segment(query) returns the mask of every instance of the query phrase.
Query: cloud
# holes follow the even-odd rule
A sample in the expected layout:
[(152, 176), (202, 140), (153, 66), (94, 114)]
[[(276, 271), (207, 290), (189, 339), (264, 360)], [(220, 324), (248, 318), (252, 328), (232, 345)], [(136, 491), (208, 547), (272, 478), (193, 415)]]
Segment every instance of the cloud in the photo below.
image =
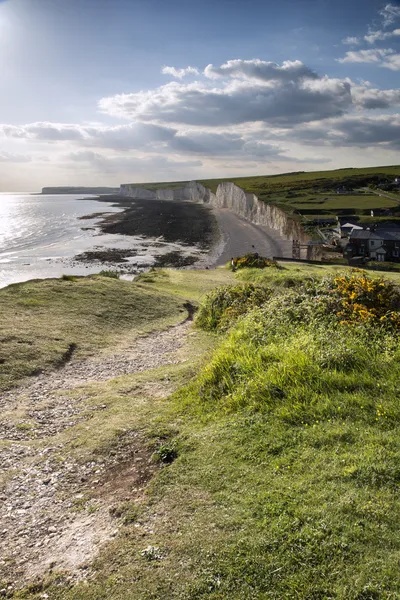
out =
[(337, 61), (341, 63), (358, 63), (375, 64), (375, 65), (393, 70), (400, 70), (400, 54), (396, 53), (393, 49), (380, 49), (374, 48), (374, 49), (355, 51), (348, 51), (344, 57)]
[(361, 108), (368, 109), (390, 109), (400, 104), (400, 90), (398, 89), (381, 90), (360, 86), (356, 87), (355, 85), (352, 89), (352, 95), (355, 105)]
[(65, 140), (76, 141), (81, 139), (84, 137), (83, 130), (79, 125), (67, 124), (61, 124), (46, 122), (38, 122), (23, 126), (0, 125), (0, 131), (4, 136), (12, 138), (22, 138), (51, 141), (67, 141)]
[(325, 123), (315, 124), (311, 124), (297, 128), (293, 133), (293, 137), (304, 143), (315, 145), (325, 145), (339, 147), (362, 147), (373, 148), (383, 147), (389, 149), (396, 150), (400, 149), (400, 114), (393, 115), (383, 115), (375, 117), (367, 117), (363, 115), (350, 115), (336, 119), (332, 119)]
[(176, 135), (176, 130), (158, 125), (149, 123), (134, 122), (128, 124), (114, 127), (94, 126), (84, 128), (85, 135), (84, 144), (119, 150), (127, 150), (156, 147), (169, 141)]
[(143, 123), (137, 122), (118, 126), (64, 124), (44, 122), (39, 122), (20, 126), (14, 126), (0, 123), (0, 131), (5, 137), (12, 138), (51, 142), (66, 142), (70, 141), (79, 143), (83, 145), (124, 150), (139, 149), (154, 146), (167, 142), (175, 136), (177, 130), (149, 123)]
[(395, 51), (391, 49), (369, 49), (371, 50), (349, 51), (346, 54), (344, 58), (338, 59), (338, 62), (343, 63), (366, 63), (373, 64), (379, 63)]
[(156, 155), (146, 157), (126, 156), (105, 156), (101, 154), (90, 151), (79, 151), (68, 154), (66, 158), (75, 163), (79, 163), (86, 164), (98, 171), (109, 173), (116, 173), (120, 171), (147, 171), (153, 168), (159, 172), (174, 172), (175, 169), (181, 169), (197, 167), (201, 167), (203, 163), (199, 160), (170, 160), (168, 157)]
[(163, 73), (161, 74), (170, 75), (176, 78), (181, 79), (188, 75), (199, 75), (199, 70), (196, 68), (189, 66), (185, 68), (178, 69), (174, 67), (166, 66), (164, 66), (161, 71)]
[(252, 80), (264, 82), (272, 81), (291, 82), (306, 78), (318, 79), (318, 75), (298, 60), (294, 61), (284, 61), (281, 66), (275, 62), (263, 61), (259, 59), (245, 60), (230, 60), (218, 67), (209, 64), (204, 70), (204, 75), (208, 78), (214, 80), (229, 77), (247, 80)]
[(353, 36), (349, 36), (343, 39), (342, 38), (342, 43), (346, 45), (357, 45), (361, 43), (361, 40), (357, 37)]
[(387, 27), (393, 23), (400, 18), (400, 5), (396, 5), (389, 3), (379, 12), (383, 19), (383, 27)]
[(152, 90), (129, 94), (122, 94), (101, 99), (99, 103), (100, 110), (109, 115), (148, 122), (151, 121), (166, 124), (177, 124), (193, 126), (223, 126), (260, 121), (272, 123), (277, 126), (288, 127), (294, 123), (310, 121), (342, 114), (351, 107), (350, 85), (348, 81), (318, 76), (299, 61), (285, 62), (280, 68), (275, 64), (262, 61), (229, 61), (219, 68), (208, 66), (205, 70), (207, 77), (222, 79), (217, 87), (213, 87), (209, 82), (198, 81), (188, 84), (172, 82)]
[(192, 130), (181, 135), (177, 135), (170, 144), (172, 150), (182, 153), (191, 153), (204, 156), (225, 157), (229, 156), (256, 157), (272, 160), (296, 160), (294, 159), (289, 159), (284, 155), (285, 150), (277, 145), (268, 143), (262, 140), (254, 139), (230, 133), (224, 133), (204, 132)]
[(370, 30), (368, 34), (364, 36), (364, 40), (365, 40), (371, 44), (377, 43), (375, 42), (377, 41), (381, 41), (392, 38), (393, 37), (400, 36), (400, 29), (396, 29), (390, 32), (385, 32), (381, 30), (377, 30), (377, 31)]
[[(39, 122), (22, 125), (0, 125), (0, 135), (13, 139), (14, 146), (20, 147), (27, 142), (42, 142), (65, 147), (64, 152), (69, 152), (66, 166), (106, 173), (116, 173), (157, 172), (156, 177), (164, 177), (170, 170), (174, 172), (201, 166), (204, 159), (213, 160), (217, 163), (241, 161), (245, 164), (300, 162), (316, 162), (319, 158), (305, 158), (300, 143), (317, 147), (369, 147), (397, 148), (398, 117), (368, 118), (366, 110), (392, 110), (400, 105), (400, 91), (396, 89), (379, 90), (367, 82), (356, 83), (350, 80), (321, 76), (299, 61), (286, 61), (281, 64), (256, 59), (242, 60), (229, 60), (219, 66), (208, 65), (198, 80), (189, 82), (173, 81), (159, 87), (130, 94), (122, 94), (102, 99), (98, 105), (104, 113), (130, 120), (118, 125)], [(348, 52), (341, 62), (364, 62), (381, 66), (384, 61), (391, 61), (394, 69), (397, 55), (393, 49), (371, 49)]]
[(0, 151), (0, 162), (20, 163), (24, 163), (31, 162), (32, 159), (31, 156), (19, 154), (13, 154), (8, 152), (4, 152)]

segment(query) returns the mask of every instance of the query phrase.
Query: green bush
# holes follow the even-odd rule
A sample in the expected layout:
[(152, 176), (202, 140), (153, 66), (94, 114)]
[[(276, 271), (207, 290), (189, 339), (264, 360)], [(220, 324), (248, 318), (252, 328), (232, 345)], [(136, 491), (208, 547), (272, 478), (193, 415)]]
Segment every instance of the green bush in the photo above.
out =
[(271, 294), (271, 290), (249, 283), (240, 285), (219, 287), (208, 294), (200, 307), (195, 321), (197, 326), (205, 330), (227, 330), (241, 316), (253, 308), (260, 306), (268, 300)]
[(256, 253), (250, 253), (241, 257), (236, 257), (234, 260), (233, 266), (236, 270), (244, 268), (260, 268), (273, 267), (278, 268), (278, 265), (276, 261), (261, 256)]
[(72, 275), (67, 275), (65, 274), (61, 276), (61, 280), (65, 281), (74, 282), (78, 279), (76, 277)]
[(114, 279), (118, 279), (120, 278), (120, 274), (118, 272), (111, 270), (102, 270), (99, 274), (100, 276)]
[[(317, 281), (307, 282), (299, 288), (279, 291), (272, 295), (270, 291), (247, 284), (243, 287), (221, 288), (208, 296), (199, 313), (198, 322), (204, 329), (226, 329), (229, 323), (234, 325), (195, 384), (196, 410), (234, 412), (244, 408), (253, 411), (272, 411), (278, 417), (293, 424), (310, 423), (317, 419), (340, 418), (362, 412), (369, 422), (377, 418), (375, 402), (370, 398), (380, 398), (383, 380), (390, 390), (385, 419), (391, 419), (400, 414), (396, 401), (397, 387), (398, 336), (392, 322), (398, 323), (400, 315), (394, 308), (394, 298), (397, 293), (391, 285), (380, 280), (370, 280), (363, 274), (354, 273), (348, 277), (332, 277)], [(355, 301), (356, 315), (364, 313), (364, 304), (370, 311), (390, 311), (391, 319), (356, 319), (349, 307), (351, 319), (343, 319), (343, 296), (347, 304)], [(243, 316), (238, 322), (238, 313)]]

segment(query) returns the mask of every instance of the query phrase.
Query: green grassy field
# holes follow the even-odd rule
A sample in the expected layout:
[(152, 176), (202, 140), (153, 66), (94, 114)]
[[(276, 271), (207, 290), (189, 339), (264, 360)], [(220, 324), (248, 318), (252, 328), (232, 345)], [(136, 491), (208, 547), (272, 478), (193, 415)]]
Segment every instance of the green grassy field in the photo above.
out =
[(362, 210), (367, 210), (381, 208), (393, 208), (398, 207), (399, 203), (394, 200), (374, 195), (339, 195), (327, 197), (307, 200), (306, 202), (294, 202), (290, 205), (299, 210), (300, 212), (305, 209), (317, 212), (321, 210), (328, 211), (335, 213), (339, 212), (344, 209), (351, 209), (355, 211)]
[[(156, 438), (176, 450), (177, 460), (159, 470), (148, 488), (144, 501), (134, 506), (132, 521), (102, 550), (87, 581), (70, 585), (60, 574), (53, 574), (41, 588), (30, 588), (18, 593), (13, 597), (38, 600), (46, 593), (51, 600), (253, 600), (394, 600), (399, 598), (398, 562), (400, 557), (398, 526), (400, 514), (399, 487), (399, 390), (400, 366), (397, 334), (385, 330), (338, 326), (328, 315), (312, 318), (301, 284), (320, 285), (322, 276), (350, 272), (347, 268), (318, 265), (287, 264), (278, 269), (230, 271), (157, 271), (141, 276), (138, 283), (113, 282), (115, 293), (163, 300), (171, 310), (160, 322), (177, 319), (183, 298), (196, 302), (216, 286), (243, 282), (260, 284), (272, 290), (271, 302), (233, 324), (226, 334), (193, 329), (180, 352), (187, 362), (84, 387), (89, 402), (108, 406), (90, 422), (96, 437), (82, 425), (71, 428), (71, 451), (81, 455), (100, 451), (123, 426), (125, 430), (140, 431), (150, 444)], [(169, 399), (148, 398), (149, 383), (163, 382), (167, 376), (172, 394)], [(70, 305), (71, 287), (57, 281), (57, 306)], [(77, 296), (110, 282), (88, 280), (75, 283)], [(151, 306), (141, 318), (136, 312), (130, 323), (140, 328), (150, 327)], [(22, 304), (18, 310), (30, 316), (25, 322), (32, 333), (38, 333), (31, 323), (33, 307)], [(154, 560), (141, 553), (150, 545), (157, 550)], [(20, 287), (14, 292), (14, 302), (27, 300)], [(70, 312), (58, 328), (65, 329), (76, 315)], [(394, 282), (400, 282), (399, 274), (389, 274)]]
[(166, 293), (130, 285), (118, 280), (98, 276), (89, 278), (78, 278), (71, 281), (59, 279), (36, 281), (13, 285), (0, 290), (0, 318), (1, 322), (0, 357), (0, 389), (4, 389), (14, 384), (23, 377), (62, 365), (65, 360), (72, 357), (82, 357), (129, 335), (163, 327), (179, 321), (185, 313), (182, 302)]
[[(357, 189), (372, 183), (376, 185), (383, 179), (392, 181), (400, 172), (400, 165), (378, 167), (342, 169), (328, 171), (300, 172), (277, 175), (198, 180), (200, 183), (215, 192), (219, 184), (226, 181), (231, 181), (248, 192), (254, 193), (262, 200), (269, 203), (275, 204), (293, 216), (298, 217), (302, 210), (307, 211), (307, 215), (318, 215), (321, 210), (327, 211), (333, 215), (349, 210), (356, 214), (360, 214), (371, 209), (390, 208), (398, 208), (396, 201), (370, 194), (364, 194), (335, 197), (331, 195), (338, 187), (345, 186), (351, 189)], [(137, 186), (152, 189), (166, 188), (175, 189), (182, 187), (186, 182), (137, 183)]]

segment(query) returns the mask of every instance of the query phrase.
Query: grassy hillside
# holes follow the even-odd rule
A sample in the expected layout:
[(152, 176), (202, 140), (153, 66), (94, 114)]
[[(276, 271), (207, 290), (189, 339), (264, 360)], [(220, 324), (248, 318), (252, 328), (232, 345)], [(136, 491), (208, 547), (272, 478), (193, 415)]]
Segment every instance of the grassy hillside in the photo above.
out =
[(16, 284), (0, 290), (0, 319), (1, 323), (0, 356), (0, 391), (14, 384), (21, 378), (48, 369), (60, 367), (65, 361), (97, 351), (128, 335), (162, 327), (178, 321), (185, 312), (181, 302), (165, 292), (159, 292), (131, 285), (112, 278), (95, 276), (88, 278), (76, 278), (47, 280)]
[[(15, 594), (16, 598), (64, 600), (198, 600), (206, 598), (212, 600), (394, 600), (399, 597), (398, 566), (400, 547), (397, 530), (400, 514), (399, 489), (399, 382), (400, 372), (397, 320), (399, 291), (378, 279), (335, 267), (287, 265), (280, 268), (239, 271), (234, 275), (223, 269), (212, 271), (156, 271), (142, 276), (132, 288), (149, 295), (201, 300), (202, 312), (225, 310), (225, 326), (206, 332), (197, 323), (181, 352), (187, 362), (86, 387), (84, 392), (97, 404), (108, 404), (92, 425), (98, 434), (89, 441), (92, 448), (112, 433), (110, 423), (140, 432), (150, 441), (162, 439), (162, 450), (176, 459), (159, 469), (142, 503), (125, 501), (124, 510), (130, 510), (130, 519), (121, 524), (118, 535), (102, 550), (87, 581), (72, 583), (61, 574), (52, 574), (45, 584)], [(237, 310), (220, 300), (227, 296), (221, 291), (205, 297), (215, 286), (244, 283), (270, 290), (263, 305), (236, 320)], [(147, 398), (150, 383), (167, 381), (175, 393), (168, 399)], [(79, 426), (73, 429), (74, 451), (88, 452), (88, 432)], [(393, 319), (387, 326), (380, 310)], [(371, 302), (379, 308), (373, 313)], [(392, 274), (395, 284), (400, 276)]]
[[(322, 215), (353, 214), (358, 215), (369, 214), (371, 209), (382, 209), (399, 208), (396, 200), (366, 193), (361, 188), (370, 184), (376, 185), (383, 180), (393, 181), (394, 177), (400, 175), (400, 165), (379, 167), (356, 168), (311, 172), (299, 172), (276, 175), (199, 180), (199, 182), (215, 192), (219, 184), (226, 181), (231, 181), (248, 192), (256, 194), (261, 200), (278, 205), (287, 212), (295, 215), (302, 214), (306, 220), (316, 215)], [(175, 189), (183, 186), (186, 182), (162, 182), (158, 183), (142, 183), (137, 186), (152, 189), (166, 188)], [(352, 189), (360, 190), (361, 193), (336, 196), (336, 188), (343, 186)]]

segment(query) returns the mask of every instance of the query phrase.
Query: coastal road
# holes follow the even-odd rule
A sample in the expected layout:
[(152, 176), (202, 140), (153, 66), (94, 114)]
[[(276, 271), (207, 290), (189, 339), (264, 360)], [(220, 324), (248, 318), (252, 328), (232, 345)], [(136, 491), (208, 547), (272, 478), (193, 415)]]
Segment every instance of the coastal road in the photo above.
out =
[(224, 246), (221, 253), (222, 243), (219, 251), (219, 255), (214, 257), (213, 264), (217, 266), (230, 261), (231, 257), (241, 256), (248, 253), (257, 252), (261, 255), (267, 257), (279, 256), (286, 257), (292, 257), (292, 242), (281, 238), (277, 231), (266, 226), (256, 225), (240, 217), (228, 209), (212, 209), (217, 220), (221, 233)]

